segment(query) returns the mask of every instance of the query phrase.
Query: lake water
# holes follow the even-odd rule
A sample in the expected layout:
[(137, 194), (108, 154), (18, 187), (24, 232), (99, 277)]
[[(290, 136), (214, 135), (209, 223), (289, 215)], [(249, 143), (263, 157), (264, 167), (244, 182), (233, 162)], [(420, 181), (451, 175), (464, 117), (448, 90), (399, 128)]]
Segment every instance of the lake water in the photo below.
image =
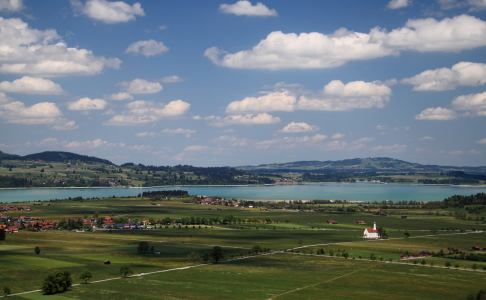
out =
[(360, 182), (355, 184), (343, 183), (318, 183), (260, 186), (169, 186), (153, 188), (96, 188), (92, 189), (74, 188), (48, 189), (12, 189), (0, 190), (0, 202), (32, 201), (58, 199), (81, 196), (84, 198), (122, 196), (136, 196), (143, 191), (158, 190), (172, 190), (177, 189), (186, 190), (192, 195), (218, 196), (231, 198), (256, 200), (260, 199), (273, 200), (295, 200), (328, 199), (373, 201), (391, 200), (395, 201), (406, 200), (429, 201), (440, 201), (453, 195), (469, 195), (481, 192), (486, 192), (486, 187), (446, 186), (383, 184)]

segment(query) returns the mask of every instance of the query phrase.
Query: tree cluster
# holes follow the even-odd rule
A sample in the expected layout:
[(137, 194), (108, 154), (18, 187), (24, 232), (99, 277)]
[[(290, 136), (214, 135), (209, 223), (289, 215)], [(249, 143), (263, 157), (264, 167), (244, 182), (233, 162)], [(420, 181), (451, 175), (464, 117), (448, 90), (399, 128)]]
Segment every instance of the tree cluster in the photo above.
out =
[(146, 254), (150, 252), (150, 247), (148, 242), (146, 241), (141, 241), (138, 246), (137, 249), (138, 254)]
[(42, 288), (43, 293), (48, 295), (65, 292), (72, 284), (72, 279), (70, 273), (66, 271), (54, 270), (44, 279)]

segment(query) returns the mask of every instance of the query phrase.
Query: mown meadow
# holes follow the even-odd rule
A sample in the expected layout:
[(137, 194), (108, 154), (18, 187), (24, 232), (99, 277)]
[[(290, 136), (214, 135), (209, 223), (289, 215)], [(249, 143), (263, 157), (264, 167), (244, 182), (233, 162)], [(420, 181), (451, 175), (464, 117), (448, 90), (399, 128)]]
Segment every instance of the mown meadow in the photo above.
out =
[[(133, 230), (104, 229), (86, 232), (55, 230), (36, 232), (25, 231), (7, 234), (6, 239), (0, 242), (0, 286), (8, 286), (13, 294), (40, 289), (44, 277), (55, 269), (70, 272), (75, 285), (65, 293), (47, 296), (39, 292), (9, 296), (15, 299), (131, 299), (135, 298), (152, 299), (350, 299), (465, 299), (469, 293), (475, 293), (484, 286), (486, 262), (439, 257), (431, 257), (401, 260), (400, 254), (424, 251), (437, 252), (453, 247), (469, 253), (472, 246), (486, 247), (486, 234), (481, 231), (486, 226), (478, 221), (457, 219), (446, 210), (431, 213), (421, 209), (397, 209), (387, 216), (376, 216), (367, 211), (348, 213), (335, 211), (277, 210), (189, 204), (187, 199), (164, 200), (162, 205), (153, 206), (150, 198), (106, 198), (46, 202), (30, 211), (10, 212), (11, 217), (33, 216), (48, 220), (90, 217), (97, 212), (98, 216), (142, 220), (172, 218), (205, 218), (235, 216), (244, 221), (226, 225), (214, 224), (174, 225), (149, 225), (153, 229)], [(209, 251), (215, 246), (223, 248), (224, 258), (218, 263), (204, 263), (202, 259), (191, 260), (188, 254)], [(368, 240), (362, 238), (364, 228), (373, 226), (373, 222), (389, 231), (389, 240)], [(144, 240), (159, 253), (139, 254), (136, 247)], [(262, 255), (250, 255), (250, 249), (256, 245), (272, 250)], [(94, 275), (87, 285), (78, 276), (86, 268)], [(119, 271), (122, 265), (129, 265), (133, 272), (127, 279)], [(316, 209), (337, 208), (332, 204), (321, 204)], [(336, 220), (338, 224), (328, 224), (326, 220)], [(367, 225), (355, 224), (357, 220), (365, 221)], [(36, 245), (41, 250), (38, 255), (34, 251)], [(411, 234), (408, 238), (403, 234), (406, 230)], [(452, 263), (450, 268), (444, 267), (447, 262)], [(341, 257), (345, 251), (349, 258)], [(319, 254), (322, 248), (326, 254)], [(372, 254), (377, 258), (370, 260)]]

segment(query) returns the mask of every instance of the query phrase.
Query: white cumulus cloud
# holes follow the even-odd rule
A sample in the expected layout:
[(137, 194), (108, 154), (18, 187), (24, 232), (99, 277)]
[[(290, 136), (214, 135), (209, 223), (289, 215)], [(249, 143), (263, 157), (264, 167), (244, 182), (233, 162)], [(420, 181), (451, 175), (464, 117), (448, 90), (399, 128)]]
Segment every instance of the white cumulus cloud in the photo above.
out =
[(145, 13), (140, 3), (136, 2), (132, 6), (122, 1), (91, 0), (87, 0), (85, 4), (78, 0), (71, 0), (71, 4), (76, 11), (85, 15), (91, 18), (102, 22), (111, 24), (116, 23), (132, 21), (136, 19), (136, 16), (145, 16)]
[(425, 136), (421, 138), (418, 139), (421, 140), (433, 140), (433, 138), (429, 136)]
[(411, 4), (411, 0), (392, 0), (388, 3), (387, 8), (390, 9), (396, 9), (406, 7), (410, 5)]
[(486, 92), (483, 93), (464, 95), (456, 97), (452, 102), (452, 106), (453, 106), (455, 110), (466, 110), (471, 112), (477, 116), (486, 116)]
[(42, 30), (33, 29), (29, 28), (28, 24), (17, 18), (5, 19), (0, 16), (0, 73), (15, 74), (26, 74), (44, 77), (69, 76), (76, 75), (94, 75), (102, 72), (105, 67), (119, 68), (121, 61), (116, 58), (107, 58), (99, 56), (95, 56), (90, 50), (79, 48), (70, 48), (61, 40), (56, 31), (52, 29)]
[(339, 133), (337, 133), (331, 136), (333, 137), (330, 138), (335, 139), (339, 139), (345, 136), (346, 135)]
[(237, 125), (257, 125), (274, 124), (278, 123), (282, 120), (278, 117), (274, 117), (266, 113), (259, 114), (255, 114), (235, 115), (231, 115), (224, 118), (216, 117), (209, 119), (206, 117), (207, 120), (211, 120), (210, 125), (214, 126)]
[(438, 107), (436, 108), (428, 108), (423, 111), (419, 114), (415, 116), (415, 119), (420, 120), (452, 120), (457, 118), (457, 113), (453, 110), (445, 108)]
[(407, 146), (406, 145), (402, 145), (396, 144), (395, 145), (387, 146), (383, 146), (381, 145), (371, 148), (372, 151), (379, 152), (385, 152), (396, 153), (404, 151)]
[(345, 28), (338, 29), (333, 33), (328, 35), (316, 32), (295, 34), (278, 31), (273, 32), (251, 49), (242, 51), (232, 54), (215, 47), (208, 48), (204, 53), (214, 64), (232, 68), (263, 69), (275, 70), (293, 68), (305, 69), (338, 67), (349, 61), (360, 60), (365, 60), (392, 55), (397, 55), (402, 51), (411, 51), (428, 52), (432, 51), (451, 52), (457, 52), (486, 45), (486, 22), (469, 15), (462, 15), (452, 18), (446, 18), (439, 21), (432, 18), (408, 20), (404, 27), (398, 28), (389, 32), (379, 27), (372, 28), (369, 33), (363, 33), (350, 31)]
[(0, 91), (12, 93), (38, 94), (44, 94), (59, 95), (64, 93), (64, 92), (59, 84), (55, 83), (48, 79), (38, 78), (28, 76), (24, 76), (11, 82), (7, 81), (0, 82)]
[(118, 84), (126, 88), (126, 92), (130, 94), (137, 94), (156, 93), (162, 90), (163, 88), (161, 84), (157, 82), (150, 82), (146, 80), (137, 78), (138, 79), (135, 79), (130, 82), (122, 82)]
[(25, 8), (23, 4), (23, 0), (0, 0), (0, 11), (4, 11), (15, 12), (19, 11)]
[(89, 141), (89, 140), (84, 142), (74, 141), (70, 142), (65, 145), (66, 148), (80, 149), (84, 149), (86, 148), (90, 149), (104, 147), (113, 147), (118, 145), (114, 143), (110, 143), (105, 140), (99, 139), (94, 139), (96, 140)]
[(486, 144), (486, 138), (479, 140), (475, 143), (482, 144)]
[(136, 134), (137, 137), (152, 137), (159, 136), (159, 134), (155, 132), (141, 132)]
[(460, 86), (473, 86), (484, 85), (486, 82), (486, 64), (481, 63), (461, 62), (452, 66), (452, 68), (443, 68), (432, 70), (427, 70), (417, 75), (410, 78), (406, 78), (401, 81), (402, 83), (414, 85), (413, 91), (437, 91), (452, 90)]
[(27, 124), (55, 124), (62, 121), (62, 113), (55, 103), (47, 102), (42, 102), (26, 107), (24, 103), (7, 98), (4, 93), (0, 93), (0, 118), (4, 118), (6, 123)]
[(240, 101), (236, 101), (232, 102), (228, 105), (226, 109), (226, 113), (230, 113), (237, 114), (235, 113), (256, 112), (281, 111), (294, 111), (296, 102), (296, 97), (292, 95), (287, 91), (284, 92), (280, 92), (270, 93), (266, 95), (258, 97), (248, 97)]
[(162, 133), (169, 134), (181, 134), (187, 136), (185, 137), (189, 137), (193, 134), (197, 132), (196, 130), (186, 129), (180, 128), (176, 128), (178, 129), (166, 129), (162, 130)]
[(171, 75), (173, 76), (167, 76), (160, 79), (159, 81), (165, 83), (170, 83), (181, 82), (187, 80), (184, 78), (182, 78), (176, 75)]
[(191, 145), (193, 146), (189, 146), (182, 150), (185, 152), (186, 151), (205, 151), (210, 149), (210, 147), (201, 145)]
[(126, 105), (127, 110), (118, 115), (113, 116), (111, 119), (103, 123), (104, 125), (121, 126), (127, 126), (140, 125), (152, 123), (162, 119), (179, 117), (185, 114), (190, 108), (190, 104), (181, 100), (170, 101), (168, 104), (156, 103), (149, 101), (138, 100), (130, 103)]
[(60, 122), (52, 127), (51, 128), (51, 129), (56, 130), (73, 130), (79, 128), (78, 124), (77, 126), (75, 122), (76, 121), (67, 121), (63, 122)]
[(389, 100), (391, 94), (391, 90), (388, 86), (371, 82), (356, 81), (345, 84), (338, 80), (332, 81), (323, 88), (322, 92), (315, 95), (303, 95), (300, 97), (297, 105), (298, 109), (309, 110), (342, 111), (356, 109), (362, 109), (375, 107), (382, 108)]
[(86, 97), (70, 103), (67, 105), (68, 110), (101, 110), (105, 108), (108, 104), (108, 102), (102, 99), (91, 99)]
[(245, 0), (241, 0), (233, 4), (221, 4), (219, 8), (220, 12), (228, 14), (234, 14), (239, 16), (243, 15), (250, 16), (264, 16), (262, 17), (271, 16), (278, 16), (276, 9), (270, 9), (259, 1), (256, 5), (252, 5), (250, 1)]
[(291, 122), (282, 129), (281, 128), (280, 132), (289, 133), (308, 132), (316, 131), (320, 128), (317, 126), (310, 125), (304, 122), (297, 123), (295, 122)]
[(105, 98), (109, 100), (133, 100), (133, 96), (130, 94), (126, 92), (121, 92), (113, 94), (106, 96), (105, 94)]
[(147, 57), (154, 56), (166, 52), (170, 49), (169, 48), (165, 46), (163, 42), (158, 42), (152, 39), (148, 40), (135, 42), (128, 46), (128, 47), (125, 51), (125, 53), (129, 53), (135, 55), (141, 54)]

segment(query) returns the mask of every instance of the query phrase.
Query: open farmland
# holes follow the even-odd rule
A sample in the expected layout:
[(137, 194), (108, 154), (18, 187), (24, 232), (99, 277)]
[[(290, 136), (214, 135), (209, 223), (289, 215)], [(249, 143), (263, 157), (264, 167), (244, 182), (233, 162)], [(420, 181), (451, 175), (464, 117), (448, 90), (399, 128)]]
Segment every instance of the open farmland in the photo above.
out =
[[(352, 213), (341, 212), (337, 209), (356, 204), (318, 204), (313, 209), (274, 209), (202, 205), (191, 203), (191, 198), (164, 201), (163, 205), (153, 205), (150, 198), (106, 198), (45, 202), (29, 211), (9, 213), (12, 217), (24, 216), (39, 217), (44, 220), (85, 219), (94, 216), (143, 221), (153, 220), (157, 221), (168, 217), (172, 220), (191, 219), (230, 219), (234, 222), (190, 224), (149, 224), (150, 229), (100, 229), (84, 232), (66, 230), (28, 231), (9, 233), (0, 245), (1, 282), (15, 294), (39, 289), (45, 276), (56, 268), (71, 273), (75, 285), (66, 292), (53, 297), (61, 299), (85, 299), (102, 297), (106, 299), (130, 299), (134, 297), (149, 299), (348, 299), (350, 295), (364, 299), (464, 299), (469, 293), (479, 291), (486, 276), (486, 262), (466, 260), (449, 256), (400, 259), (400, 254), (427, 251), (437, 253), (456, 246), (461, 252), (470, 253), (472, 246), (486, 247), (486, 234), (481, 231), (485, 225), (475, 220), (456, 219), (449, 209), (430, 212), (424, 209), (398, 208), (388, 209), (388, 216), (375, 216), (375, 208)], [(204, 263), (201, 258), (191, 262), (188, 254), (209, 251), (215, 246), (221, 246), (224, 256), (219, 263)], [(373, 221), (388, 231), (389, 240), (368, 240), (362, 238), (364, 228), (373, 226)], [(90, 281), (111, 280), (84, 285), (78, 277), (85, 268), (94, 275)], [(136, 249), (141, 241), (146, 241), (157, 253), (139, 254)], [(13, 296), (15, 299), (44, 299), (41, 291)], [(119, 271), (122, 265), (129, 265), (134, 274), (124, 279)], [(264, 255), (256, 255), (250, 251), (256, 244), (267, 250)], [(36, 246), (41, 248), (40, 254), (33, 253)], [(339, 224), (328, 224), (327, 220), (335, 220)], [(405, 229), (411, 234), (408, 238), (404, 236)], [(365, 221), (365, 225), (354, 223), (359, 220)], [(414, 283), (404, 288), (404, 282)], [(453, 267), (444, 267), (448, 261)], [(373, 282), (381, 282), (372, 288)], [(342, 258), (345, 252), (349, 258)]]

